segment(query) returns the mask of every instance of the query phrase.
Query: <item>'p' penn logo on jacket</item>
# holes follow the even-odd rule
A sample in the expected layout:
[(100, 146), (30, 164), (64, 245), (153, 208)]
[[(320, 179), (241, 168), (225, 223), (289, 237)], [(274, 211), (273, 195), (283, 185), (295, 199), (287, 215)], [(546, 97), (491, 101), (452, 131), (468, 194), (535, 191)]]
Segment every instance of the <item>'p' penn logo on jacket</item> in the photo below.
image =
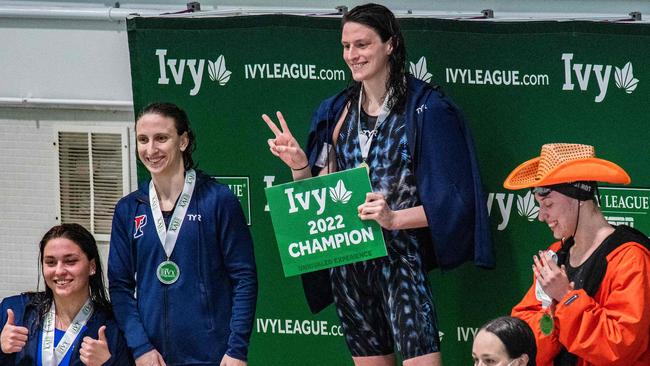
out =
[(147, 216), (145, 215), (140, 215), (135, 217), (134, 221), (135, 223), (135, 227), (134, 238), (138, 238), (142, 236), (143, 234), (142, 228), (146, 225), (147, 221)]

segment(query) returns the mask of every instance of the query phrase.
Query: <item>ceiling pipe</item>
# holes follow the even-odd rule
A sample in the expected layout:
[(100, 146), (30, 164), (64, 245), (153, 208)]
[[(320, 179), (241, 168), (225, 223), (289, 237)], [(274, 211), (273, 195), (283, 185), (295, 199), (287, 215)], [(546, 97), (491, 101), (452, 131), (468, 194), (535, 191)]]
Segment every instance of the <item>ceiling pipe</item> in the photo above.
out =
[(164, 12), (179, 10), (178, 7), (161, 9), (162, 8), (152, 8), (148, 9), (144, 8), (136, 9), (137, 8), (103, 7), (92, 7), (78, 6), (74, 7), (52, 6), (28, 6), (2, 5), (0, 8), (0, 18), (44, 19), (81, 20), (105, 20), (113, 22), (123, 21), (129, 16), (135, 15), (148, 16), (156, 16)]
[(6, 97), (0, 97), (0, 107), (29, 108), (45, 108), (64, 109), (85, 110), (118, 111), (133, 112), (133, 103), (129, 101), (103, 100), (73, 99), (34, 98)]

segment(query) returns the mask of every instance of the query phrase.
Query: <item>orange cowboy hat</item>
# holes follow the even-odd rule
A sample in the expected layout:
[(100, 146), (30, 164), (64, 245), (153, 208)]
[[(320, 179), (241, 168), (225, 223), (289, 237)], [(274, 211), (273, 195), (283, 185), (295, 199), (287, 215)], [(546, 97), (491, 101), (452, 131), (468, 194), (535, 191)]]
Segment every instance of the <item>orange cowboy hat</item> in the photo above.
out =
[(521, 164), (511, 172), (502, 185), (507, 189), (513, 190), (581, 181), (593, 181), (617, 184), (629, 184), (631, 180), (628, 174), (618, 165), (609, 161), (595, 157), (595, 151), (594, 146), (568, 143), (550, 143), (542, 146), (540, 155)]

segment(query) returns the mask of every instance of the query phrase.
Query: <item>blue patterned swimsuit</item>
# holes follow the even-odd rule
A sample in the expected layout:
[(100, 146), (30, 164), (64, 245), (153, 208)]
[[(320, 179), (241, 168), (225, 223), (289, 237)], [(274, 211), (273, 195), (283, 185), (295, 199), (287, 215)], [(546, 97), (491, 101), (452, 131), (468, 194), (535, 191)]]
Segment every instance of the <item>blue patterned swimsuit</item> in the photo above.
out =
[[(340, 318), (348, 346), (353, 356), (374, 356), (394, 353), (395, 345), (403, 360), (439, 351), (439, 340), (432, 294), (426, 275), (420, 239), (430, 233), (425, 229), (384, 231), (389, 256), (333, 268), (331, 272), (332, 286), (337, 312)], [(412, 161), (408, 146), (404, 114), (391, 113), (378, 127), (370, 148), (366, 162), (369, 166), (372, 190), (383, 194), (389, 207), (394, 211), (421, 205), (417, 190)], [(338, 171), (358, 167), (362, 161), (358, 132), (357, 108), (350, 107), (341, 128), (336, 145)], [(377, 117), (369, 117), (362, 110), (361, 129), (364, 134), (371, 134)]]

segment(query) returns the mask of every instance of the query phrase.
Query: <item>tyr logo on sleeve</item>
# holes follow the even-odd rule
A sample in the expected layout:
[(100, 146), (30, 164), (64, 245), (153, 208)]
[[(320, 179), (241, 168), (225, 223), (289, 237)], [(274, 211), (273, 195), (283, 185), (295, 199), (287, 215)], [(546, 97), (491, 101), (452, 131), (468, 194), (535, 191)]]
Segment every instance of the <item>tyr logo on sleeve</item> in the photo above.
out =
[(142, 236), (143, 234), (142, 228), (146, 225), (147, 221), (147, 216), (145, 215), (140, 215), (135, 217), (134, 221), (135, 223), (135, 227), (134, 238), (138, 238)]

